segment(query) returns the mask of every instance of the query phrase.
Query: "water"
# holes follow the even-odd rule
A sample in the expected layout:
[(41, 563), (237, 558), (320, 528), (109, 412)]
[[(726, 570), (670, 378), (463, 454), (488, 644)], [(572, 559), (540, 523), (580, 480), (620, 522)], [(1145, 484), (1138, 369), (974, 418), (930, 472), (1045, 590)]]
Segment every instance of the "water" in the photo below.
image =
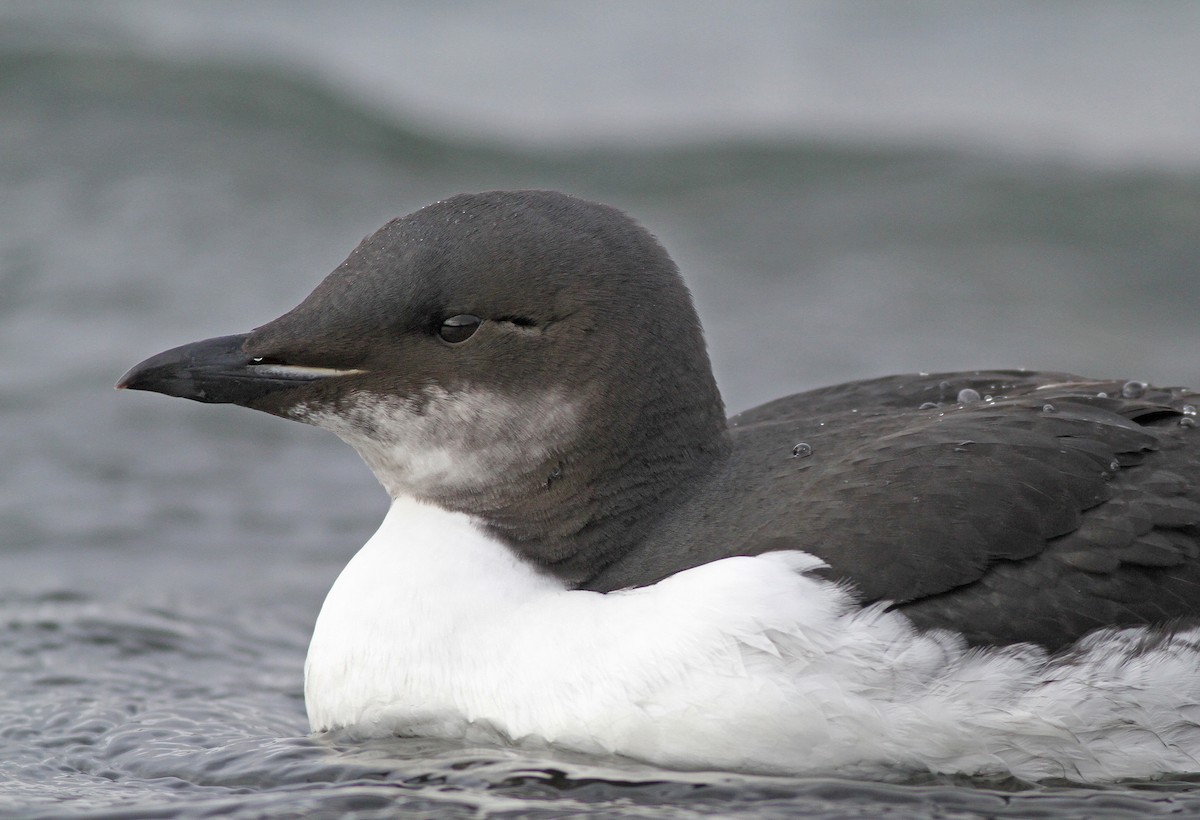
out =
[(797, 389), (892, 372), (1022, 366), (1162, 383), (1199, 384), (1200, 150), (1198, 16), (1194, 6), (913, 3), (901, 10), (860, 3), (623, 4), (595, 8), (533, 3), (10, 3), (0, 6), (0, 728), (0, 815), (120, 817), (427, 813), (440, 815), (769, 816), (1128, 816), (1200, 811), (1189, 781), (1097, 788), (917, 777), (890, 784), (667, 772), (628, 762), (414, 740), (367, 744), (306, 736), (300, 677), (308, 635), (325, 590), (384, 514), (386, 498), (351, 451), (321, 432), (243, 411), (111, 391), (122, 370), (147, 355), (192, 339), (247, 330), (293, 305), (365, 235), (389, 218), (459, 190), (550, 186), (620, 205), (649, 226), (675, 255), (693, 288), (731, 413)]

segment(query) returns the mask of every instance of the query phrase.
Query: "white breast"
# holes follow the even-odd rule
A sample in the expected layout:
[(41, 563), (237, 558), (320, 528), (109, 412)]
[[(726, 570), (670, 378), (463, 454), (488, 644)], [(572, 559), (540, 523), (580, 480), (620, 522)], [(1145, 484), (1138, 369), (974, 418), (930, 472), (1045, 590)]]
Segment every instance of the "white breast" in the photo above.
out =
[(965, 773), (1008, 772), (1030, 779), (1057, 777), (1096, 781), (1197, 769), (1200, 752), (1200, 630), (1183, 633), (1149, 650), (1138, 646), (1143, 630), (1105, 631), (1091, 636), (1070, 663), (1051, 661), (1031, 647), (981, 652), (967, 650), (956, 634), (915, 632), (907, 620), (878, 606), (861, 610), (839, 586), (805, 575), (821, 562), (799, 551), (729, 558), (677, 574), (650, 587), (604, 594), (566, 589), (485, 536), (467, 517), (400, 497), (379, 530), (347, 566), (329, 593), (318, 620), (306, 664), (306, 700), (313, 729), (346, 728), (358, 735), (416, 734), (548, 743), (594, 753), (617, 753), (672, 767), (799, 773), (817, 772), (870, 773), (896, 767)]

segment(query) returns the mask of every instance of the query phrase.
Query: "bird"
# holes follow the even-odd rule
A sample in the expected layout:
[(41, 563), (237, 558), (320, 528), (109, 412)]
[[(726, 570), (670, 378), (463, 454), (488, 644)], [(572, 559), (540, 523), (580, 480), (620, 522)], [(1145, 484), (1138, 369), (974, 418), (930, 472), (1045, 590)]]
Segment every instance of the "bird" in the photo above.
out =
[(305, 699), (312, 730), (356, 737), (433, 736), (630, 758), (672, 769), (881, 777), (903, 771), (1098, 782), (1200, 771), (1200, 455), (1196, 391), (1052, 372), (1004, 370), (889, 376), (809, 390), (727, 417), (692, 298), (674, 261), (650, 231), (616, 208), (554, 191), (518, 190), (455, 195), (389, 222), (366, 239), (294, 309), (252, 331), (185, 344), (136, 364), (116, 386), (210, 403), (231, 403), (330, 430), (357, 450), (392, 499), (385, 521), (339, 575), (319, 612), (305, 666)]

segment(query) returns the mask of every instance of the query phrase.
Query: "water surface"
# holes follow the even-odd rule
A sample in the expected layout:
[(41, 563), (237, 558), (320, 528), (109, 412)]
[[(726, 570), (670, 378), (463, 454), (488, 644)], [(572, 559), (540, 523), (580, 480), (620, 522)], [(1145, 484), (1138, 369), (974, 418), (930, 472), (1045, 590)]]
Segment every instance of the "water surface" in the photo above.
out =
[[(918, 4), (912, 14), (867, 14), (859, 4), (756, 4), (734, 21), (722, 5), (614, 4), (602, 20), (548, 4), (348, 4), (12, 3), (0, 10), (0, 718), (0, 815), (125, 817), (425, 812), (444, 816), (602, 814), (606, 816), (1131, 816), (1200, 811), (1188, 781), (1095, 788), (911, 777), (896, 783), (672, 773), (628, 762), (410, 740), (368, 743), (306, 736), (301, 671), (309, 631), (326, 589), (382, 517), (387, 499), (353, 452), (322, 432), (243, 411), (112, 392), (117, 376), (144, 356), (192, 339), (247, 330), (292, 306), (365, 235), (391, 217), (460, 190), (547, 186), (614, 203), (639, 217), (675, 254), (695, 295), (730, 412), (800, 389), (891, 372), (1025, 366), (1176, 384), (1199, 385), (1200, 136), (1189, 79), (1198, 76), (1192, 7), (1061, 6)], [(1028, 52), (1019, 72), (988, 59), (1019, 40)], [(1123, 52), (1103, 49), (1120, 32)]]

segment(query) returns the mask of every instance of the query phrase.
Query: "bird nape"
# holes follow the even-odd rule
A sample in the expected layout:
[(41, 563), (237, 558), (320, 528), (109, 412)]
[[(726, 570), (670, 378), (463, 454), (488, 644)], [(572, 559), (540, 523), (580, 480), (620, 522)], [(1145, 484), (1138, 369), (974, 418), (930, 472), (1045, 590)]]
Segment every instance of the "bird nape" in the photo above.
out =
[(649, 232), (616, 209), (551, 191), (515, 191), (458, 195), (391, 222), (361, 243), (298, 307), (250, 332), (184, 345), (134, 366), (117, 386), (208, 402), (232, 403), (330, 429), (357, 450), (394, 500), (385, 522), (339, 576), (318, 617), (306, 667), (306, 701), (314, 730), (495, 739), (631, 756), (669, 767), (792, 773), (836, 772), (868, 775), (900, 769), (1098, 781), (1198, 770), (1200, 739), (1200, 459), (1194, 391), (1044, 372), (990, 371), (894, 376), (809, 391), (726, 418), (691, 298), (673, 261)]

